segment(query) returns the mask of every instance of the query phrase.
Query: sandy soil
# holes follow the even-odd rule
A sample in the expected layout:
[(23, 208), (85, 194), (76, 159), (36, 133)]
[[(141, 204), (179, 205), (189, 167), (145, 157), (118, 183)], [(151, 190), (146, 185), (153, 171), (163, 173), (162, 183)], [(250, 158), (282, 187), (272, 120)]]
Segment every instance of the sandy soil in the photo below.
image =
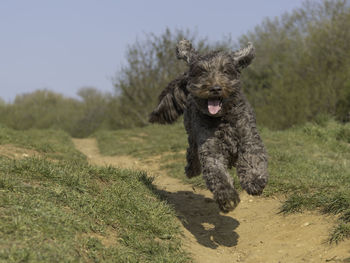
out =
[(99, 165), (112, 165), (117, 167), (146, 170), (150, 175), (155, 177), (155, 185), (166, 196), (168, 201), (175, 209), (178, 217), (183, 227), (183, 240), (185, 249), (192, 254), (194, 260), (199, 263), (216, 262), (278, 263), (293, 262), (350, 262), (350, 239), (337, 245), (328, 245), (327, 239), (331, 229), (335, 224), (334, 217), (322, 215), (315, 212), (287, 215), (278, 214), (281, 201), (277, 199), (248, 196), (245, 192), (241, 194), (241, 202), (234, 212), (224, 214), (220, 212), (209, 191), (200, 189), (195, 189), (190, 185), (185, 184), (179, 180), (165, 175), (164, 171), (160, 171), (158, 162), (150, 160), (139, 160), (129, 156), (102, 156), (99, 152), (95, 139), (74, 139), (75, 147), (86, 155), (91, 163)]

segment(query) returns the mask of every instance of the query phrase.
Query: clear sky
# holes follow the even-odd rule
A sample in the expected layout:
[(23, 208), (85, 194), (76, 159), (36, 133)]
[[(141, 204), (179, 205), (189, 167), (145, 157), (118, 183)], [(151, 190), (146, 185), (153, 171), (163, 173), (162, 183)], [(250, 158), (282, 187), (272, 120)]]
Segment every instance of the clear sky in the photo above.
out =
[(125, 62), (126, 45), (134, 43), (136, 39), (142, 40), (146, 33), (161, 34), (167, 27), (171, 29), (188, 29), (193, 32), (197, 32), (199, 37), (207, 37), (212, 41), (216, 41), (230, 35), (235, 39), (262, 22), (265, 17), (275, 17), (302, 5), (303, 0), (171, 0), (70, 0), (0, 0), (0, 97), (10, 103), (17, 94), (25, 93), (46, 88), (70, 96), (74, 96), (79, 88), (86, 86), (92, 86), (102, 91), (113, 91), (112, 79)]

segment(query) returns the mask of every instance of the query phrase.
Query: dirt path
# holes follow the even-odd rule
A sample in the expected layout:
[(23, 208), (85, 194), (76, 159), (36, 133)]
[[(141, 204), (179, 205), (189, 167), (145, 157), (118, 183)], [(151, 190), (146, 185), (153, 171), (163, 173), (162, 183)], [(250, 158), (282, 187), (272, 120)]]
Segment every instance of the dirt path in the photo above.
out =
[(350, 262), (350, 241), (343, 242), (338, 245), (330, 245), (326, 243), (330, 230), (335, 222), (333, 218), (315, 213), (294, 214), (286, 216), (277, 213), (281, 204), (279, 200), (270, 198), (252, 197), (242, 193), (241, 202), (234, 212), (227, 214), (220, 213), (209, 191), (194, 188), (176, 179), (166, 176), (159, 168), (159, 164), (155, 161), (146, 163), (129, 156), (102, 156), (99, 152), (96, 139), (89, 139), (73, 139), (76, 148), (86, 155), (91, 163), (99, 165), (113, 165), (119, 167), (146, 170), (150, 175), (155, 177), (155, 183), (158, 189), (165, 194), (169, 203), (174, 206), (179, 219), (183, 226), (183, 239), (186, 250), (190, 252), (196, 262), (203, 263), (222, 262), (226, 263), (235, 262), (260, 263), (311, 262)]

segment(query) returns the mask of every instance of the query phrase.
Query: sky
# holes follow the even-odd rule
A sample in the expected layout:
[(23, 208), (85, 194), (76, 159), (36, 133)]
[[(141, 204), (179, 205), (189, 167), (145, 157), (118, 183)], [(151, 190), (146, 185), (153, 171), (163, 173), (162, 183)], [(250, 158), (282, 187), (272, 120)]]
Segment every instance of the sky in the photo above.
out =
[(0, 0), (0, 97), (7, 102), (12, 102), (17, 94), (29, 93), (39, 89), (48, 89), (72, 97), (76, 96), (77, 91), (83, 87), (93, 87), (104, 92), (113, 92), (113, 79), (122, 66), (126, 64), (125, 56), (128, 45), (132, 45), (137, 39), (142, 41), (148, 33), (162, 34), (167, 29), (188, 29), (192, 32), (196, 32), (199, 37), (206, 37), (211, 41), (220, 41), (225, 37), (230, 36), (235, 40), (241, 35), (253, 29), (267, 17), (272, 18), (302, 6), (303, 0), (240, 0), (179, 0), (173, 1), (159, 0), (21, 0)]

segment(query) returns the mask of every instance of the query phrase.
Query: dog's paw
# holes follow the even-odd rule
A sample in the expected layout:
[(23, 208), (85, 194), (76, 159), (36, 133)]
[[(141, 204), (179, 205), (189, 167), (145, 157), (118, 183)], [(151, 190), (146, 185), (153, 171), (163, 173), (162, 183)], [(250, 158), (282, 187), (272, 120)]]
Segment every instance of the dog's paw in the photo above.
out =
[(234, 210), (237, 206), (239, 204), (240, 200), (239, 196), (236, 190), (232, 188), (233, 189), (226, 189), (225, 191), (221, 191), (214, 194), (214, 198), (218, 204), (219, 207), (222, 212), (227, 213), (230, 211)]
[(248, 194), (253, 195), (261, 195), (266, 185), (267, 181), (265, 178), (257, 178), (252, 181), (246, 182), (242, 184), (242, 188), (245, 189)]

